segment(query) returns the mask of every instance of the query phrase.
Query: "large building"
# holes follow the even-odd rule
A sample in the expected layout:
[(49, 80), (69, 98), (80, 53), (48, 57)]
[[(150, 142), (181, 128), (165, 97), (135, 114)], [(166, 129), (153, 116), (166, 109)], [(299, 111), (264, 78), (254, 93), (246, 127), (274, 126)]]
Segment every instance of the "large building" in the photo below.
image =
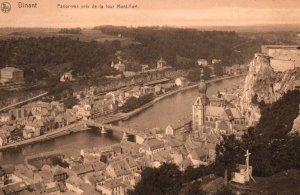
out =
[(275, 72), (281, 72), (299, 67), (300, 67), (300, 45), (263, 45), (261, 49), (263, 54), (269, 55), (270, 59), (270, 63)]
[(5, 67), (0, 70), (0, 79), (1, 83), (13, 82), (14, 83), (19, 83), (24, 81), (24, 74), (23, 70), (18, 69), (13, 67)]
[(104, 116), (115, 113), (117, 108), (117, 107), (113, 99), (113, 98), (105, 96), (99, 99), (95, 100), (91, 103), (91, 117), (93, 118), (97, 118), (103, 116)]
[(162, 56), (157, 62), (157, 69), (165, 68), (167, 64), (165, 60), (163, 60)]
[(195, 138), (204, 138), (209, 135), (213, 133), (222, 133), (226, 134), (229, 133), (233, 133), (244, 130), (246, 126), (245, 117), (241, 113), (238, 108), (232, 106), (222, 97), (208, 98), (206, 94), (207, 88), (206, 84), (203, 78), (203, 70), (201, 76), (201, 80), (199, 86), (199, 95), (196, 100), (193, 106), (193, 122), (192, 120), (193, 136)]
[(118, 62), (120, 63), (114, 64), (114, 62), (112, 62), (111, 67), (114, 68), (119, 71), (124, 72), (125, 72), (126, 67), (125, 64), (121, 63), (121, 61)]
[(230, 66), (226, 66), (225, 69), (225, 73), (229, 75), (234, 75), (247, 74), (249, 68), (250, 67), (246, 65), (242, 65), (237, 64)]

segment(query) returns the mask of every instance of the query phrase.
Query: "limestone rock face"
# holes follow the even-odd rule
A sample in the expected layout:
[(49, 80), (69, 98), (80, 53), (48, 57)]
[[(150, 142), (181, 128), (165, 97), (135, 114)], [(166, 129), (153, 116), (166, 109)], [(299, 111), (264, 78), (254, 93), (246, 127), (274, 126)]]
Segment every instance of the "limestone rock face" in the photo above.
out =
[(242, 110), (245, 114), (249, 122), (249, 125), (254, 125), (259, 119), (261, 115), (258, 106), (252, 102), (256, 95), (258, 101), (264, 100), (266, 103), (275, 101), (276, 99), (273, 88), (273, 85), (276, 78), (276, 74), (270, 65), (270, 60), (268, 57), (261, 55), (256, 55), (249, 65), (249, 71), (245, 79), (242, 97), (241, 98), (241, 106)]
[(299, 81), (299, 87), (300, 85), (300, 69), (298, 68), (280, 73), (282, 72), (275, 72), (271, 66), (269, 57), (264, 55), (255, 55), (249, 66), (249, 71), (247, 76), (246, 76), (244, 85), (243, 92), (241, 99), (241, 107), (248, 120), (250, 126), (254, 125), (258, 122), (261, 115), (259, 107), (252, 102), (256, 98), (258, 102), (263, 101), (266, 103), (272, 103), (278, 100), (283, 94), (289, 90), (293, 90)]
[(289, 134), (292, 135), (297, 133), (300, 134), (300, 115), (298, 115), (298, 116), (294, 121), (292, 129)]

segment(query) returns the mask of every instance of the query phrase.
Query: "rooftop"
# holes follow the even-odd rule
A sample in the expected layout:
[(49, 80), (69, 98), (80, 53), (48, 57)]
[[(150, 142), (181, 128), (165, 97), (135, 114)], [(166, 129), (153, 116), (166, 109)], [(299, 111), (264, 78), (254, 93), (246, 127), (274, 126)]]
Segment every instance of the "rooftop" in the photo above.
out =
[(92, 164), (78, 164), (80, 165), (73, 166), (72, 169), (77, 175), (85, 174), (86, 173), (93, 172), (94, 170)]
[(9, 164), (7, 165), (1, 165), (0, 168), (0, 176), (2, 176), (4, 174), (12, 174), (14, 172), (15, 168), (13, 165)]
[(2, 186), (2, 189), (5, 195), (6, 194), (20, 194), (18, 193), (26, 189), (27, 187), (25, 183), (23, 182), (18, 182), (20, 183), (16, 183), (4, 186), (3, 188)]
[(164, 78), (162, 79), (161, 79), (153, 81), (148, 82), (143, 85), (153, 85), (161, 83), (167, 82), (171, 79)]
[(103, 184), (103, 188), (104, 187), (108, 189), (113, 189), (120, 186), (124, 186), (124, 184), (123, 184), (118, 180), (111, 180), (106, 182)]
[(150, 147), (159, 146), (164, 146), (164, 142), (156, 139), (148, 139), (150, 140), (146, 140), (145, 143), (147, 145)]
[(110, 165), (114, 170), (117, 177), (125, 175), (131, 174), (131, 173), (130, 169), (127, 163), (123, 160), (115, 160), (117, 161), (112, 161), (109, 163), (109, 167)]
[(272, 48), (276, 49), (276, 48), (291, 49), (300, 49), (300, 45), (262, 45), (262, 48)]
[(1, 71), (9, 71), (14, 72), (21, 71), (23, 70), (13, 67), (4, 67), (6, 68), (2, 68)]

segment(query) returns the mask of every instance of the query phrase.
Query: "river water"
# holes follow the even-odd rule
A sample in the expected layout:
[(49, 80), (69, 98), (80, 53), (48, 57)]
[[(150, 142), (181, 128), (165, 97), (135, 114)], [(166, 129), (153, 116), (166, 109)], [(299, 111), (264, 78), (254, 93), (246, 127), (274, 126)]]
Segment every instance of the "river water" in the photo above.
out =
[[(137, 115), (125, 121), (119, 122), (120, 125), (128, 126), (136, 128), (143, 130), (150, 129), (156, 127), (163, 129), (164, 130), (170, 123), (174, 126), (182, 124), (191, 121), (192, 117), (192, 106), (199, 94), (198, 92), (198, 88), (194, 88), (188, 90), (182, 91), (166, 98), (156, 103), (151, 107)], [(208, 84), (207, 96), (210, 96), (226, 90), (231, 90), (232, 88), (242, 87), (244, 81), (244, 77), (240, 77), (238, 78), (233, 78), (226, 80), (219, 81)]]
[[(46, 141), (41, 143), (37, 143), (20, 147), (15, 149), (11, 149), (0, 153), (0, 164), (14, 163), (12, 164), (22, 163), (25, 156), (49, 151), (58, 150), (62, 151), (66, 156), (79, 155), (80, 149), (84, 148), (99, 147), (109, 145), (120, 141), (120, 136), (108, 135), (100, 135), (95, 129), (93, 130), (80, 132), (64, 136), (51, 140)], [(119, 124), (145, 130), (157, 127), (164, 129), (169, 124), (175, 125), (175, 126), (191, 120), (192, 109), (192, 105), (198, 95), (197, 87), (189, 90), (182, 91), (176, 94), (167, 97), (156, 103), (151, 107), (145, 110), (139, 114), (125, 121), (119, 123)], [(244, 77), (240, 77), (216, 82), (208, 84), (208, 90), (207, 92), (208, 96), (215, 94), (219, 91), (223, 91), (226, 89), (230, 90), (233, 86), (242, 85), (244, 81)]]

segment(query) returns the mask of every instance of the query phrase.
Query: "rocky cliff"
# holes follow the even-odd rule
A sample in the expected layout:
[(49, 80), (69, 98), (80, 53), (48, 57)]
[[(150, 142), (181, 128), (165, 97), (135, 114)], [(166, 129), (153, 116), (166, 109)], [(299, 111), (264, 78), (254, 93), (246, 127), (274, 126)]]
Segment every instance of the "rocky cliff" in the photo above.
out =
[(266, 103), (271, 103), (275, 101), (280, 98), (283, 94), (289, 90), (293, 90), (296, 86), (300, 85), (300, 81), (298, 85), (300, 77), (300, 69), (298, 68), (284, 72), (275, 72), (270, 64), (270, 60), (269, 56), (256, 54), (254, 58), (249, 65), (249, 71), (246, 77), (244, 85), (243, 94), (241, 98), (241, 106), (242, 110), (245, 114), (248, 120), (250, 125), (254, 125), (259, 120), (260, 116), (260, 110), (257, 104), (253, 103), (256, 101), (258, 102), (263, 101)]

